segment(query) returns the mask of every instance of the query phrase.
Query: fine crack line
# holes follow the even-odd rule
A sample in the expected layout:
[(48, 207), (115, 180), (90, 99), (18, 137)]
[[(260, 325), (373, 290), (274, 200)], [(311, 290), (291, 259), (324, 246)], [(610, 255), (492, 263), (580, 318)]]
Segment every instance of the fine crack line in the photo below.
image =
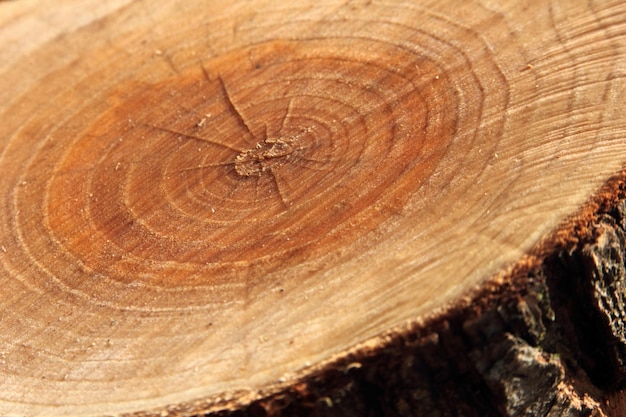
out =
[(277, 190), (277, 193), (281, 201), (281, 202), (285, 209), (288, 209), (289, 205), (286, 200), (282, 189), (280, 185), (276, 174), (274, 168), (270, 166), (268, 170), (270, 173)]
[(155, 125), (147, 124), (146, 127), (151, 128), (165, 132), (175, 135), (179, 135), (179, 136), (200, 141), (225, 148), (230, 150), (241, 154), (242, 150), (229, 145), (214, 141), (194, 135), (185, 133), (175, 130)]
[(252, 138), (256, 139), (250, 128), (245, 121), (241, 113), (231, 99), (230, 95), (220, 74), (217, 78), (227, 102), (228, 106), (232, 113), (236, 115), (239, 123), (248, 133)]
[(288, 104), (283, 118), (281, 124), (280, 130), (281, 132), (284, 130), (287, 119), (290, 117), (292, 110), (293, 97), (291, 97)]

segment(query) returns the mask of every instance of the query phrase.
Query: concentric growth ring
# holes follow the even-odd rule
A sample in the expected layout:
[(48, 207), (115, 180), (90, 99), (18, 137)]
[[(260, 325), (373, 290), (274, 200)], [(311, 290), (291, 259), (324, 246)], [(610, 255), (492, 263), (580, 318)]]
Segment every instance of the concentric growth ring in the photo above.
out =
[[(74, 51), (79, 56), (56, 54), (53, 66), (32, 81), (28, 92), (0, 108), (21, 126), (0, 127), (12, 133), (0, 153), (0, 193), (6, 196), (6, 216), (0, 222), (0, 266), (14, 294), (29, 294), (47, 309), (31, 308), (28, 327), (22, 323), (23, 314), (7, 308), (6, 326), (29, 329), (23, 337), (34, 356), (19, 373), (34, 381), (26, 399), (10, 393), (2, 401), (24, 405), (25, 414), (32, 414), (44, 392), (70, 393), (48, 401), (81, 414), (101, 401), (125, 412), (136, 404), (124, 396), (138, 385), (136, 403), (160, 405), (162, 390), (174, 387), (188, 400), (276, 382), (285, 373), (305, 368), (304, 358), (332, 357), (319, 340), (349, 337), (352, 345), (408, 317), (388, 319), (390, 310), (410, 304), (423, 307), (435, 292), (415, 274), (445, 263), (429, 259), (430, 239), (450, 240), (437, 219), (466, 189), (483, 178), (508, 122), (509, 90), (500, 64), (478, 32), (456, 21), (405, 4), (345, 5), (312, 19), (298, 7), (282, 9), (260, 2), (260, 13), (237, 24), (235, 9), (215, 13), (165, 1), (150, 12), (163, 14), (163, 26), (149, 33), (109, 29), (108, 24), (89, 26), (55, 40), (53, 50)], [(135, 17), (149, 21), (134, 3), (108, 17), (122, 28)], [(397, 305), (385, 307), (379, 300), (396, 286), (404, 288)], [(258, 361), (255, 345), (260, 339), (273, 354)], [(329, 329), (319, 324), (337, 310), (358, 312), (332, 319)], [(46, 51), (34, 52), (31, 62), (50, 61)], [(466, 218), (470, 210), (456, 208), (455, 218)], [(24, 351), (17, 340), (6, 351)], [(48, 344), (47, 331), (55, 332), (55, 344)], [(489, 202), (460, 200), (459, 206)], [(380, 257), (363, 266), (363, 257)], [(493, 16), (492, 24), (503, 24), (501, 16)], [(55, 371), (40, 379), (43, 369)]]
[[(284, 268), (338, 248), (375, 229), (391, 212), (401, 210), (409, 186), (417, 189), (427, 179), (452, 140), (463, 104), (463, 95), (453, 87), (439, 64), (398, 46), (363, 38), (268, 42), (237, 50), (216, 60), (200, 61), (184, 72), (148, 87), (141, 85), (124, 100), (101, 115), (86, 130), (64, 138), (66, 145), (58, 149), (52, 176), (23, 190), (16, 202), (40, 199), (47, 215), (46, 222), (61, 251), (75, 258), (86, 270), (96, 270), (114, 282), (153, 286), (216, 286), (241, 275), (238, 265), (262, 264), (264, 269)], [(36, 154), (29, 164), (34, 168), (50, 157), (50, 151)], [(373, 51), (364, 59), (360, 50)], [(193, 274), (173, 271), (178, 268)]]

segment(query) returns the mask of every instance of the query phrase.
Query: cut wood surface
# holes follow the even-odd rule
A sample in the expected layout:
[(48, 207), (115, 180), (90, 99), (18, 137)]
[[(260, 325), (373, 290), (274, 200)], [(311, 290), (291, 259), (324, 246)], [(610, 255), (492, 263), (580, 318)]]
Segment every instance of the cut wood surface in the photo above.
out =
[(626, 4), (621, 1), (297, 1), (58, 1), (17, 0), (0, 3), (0, 281), (0, 415), (85, 416), (170, 412), (193, 413), (237, 408), (290, 386), (348, 354), (384, 345), (387, 336), (415, 327), (475, 294), (485, 282), (504, 282), (510, 270), (570, 238), (572, 219), (626, 163)]

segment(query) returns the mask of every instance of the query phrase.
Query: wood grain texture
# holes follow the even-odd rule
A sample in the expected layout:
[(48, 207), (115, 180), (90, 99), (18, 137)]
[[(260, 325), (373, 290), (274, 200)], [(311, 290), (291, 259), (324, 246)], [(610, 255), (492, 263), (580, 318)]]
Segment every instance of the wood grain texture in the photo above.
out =
[(621, 1), (303, 1), (293, 5), (270, 1), (64, 1), (52, 8), (37, 0), (0, 3), (0, 191), (3, 207), (0, 219), (0, 382), (0, 415), (99, 415), (163, 409), (172, 404), (190, 403), (207, 410), (219, 400), (244, 403), (298, 380), (300, 376), (358, 346), (377, 344), (380, 334), (436, 313), (545, 242), (545, 238), (626, 163), (623, 102), (626, 85), (626, 6)]

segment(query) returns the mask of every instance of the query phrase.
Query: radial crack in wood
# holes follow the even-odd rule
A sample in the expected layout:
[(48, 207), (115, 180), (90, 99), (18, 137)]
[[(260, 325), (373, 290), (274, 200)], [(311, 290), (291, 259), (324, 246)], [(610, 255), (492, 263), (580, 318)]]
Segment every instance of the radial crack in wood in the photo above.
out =
[[(202, 1), (60, 0), (52, 7), (40, 0), (0, 2), (0, 193), (3, 197), (0, 239), (0, 415), (75, 416), (214, 412), (244, 409), (244, 413), (360, 413), (400, 415), (447, 412), (446, 396), (456, 399), (461, 415), (515, 415), (521, 406), (554, 414), (608, 413), (619, 405), (624, 366), (623, 225), (618, 215), (626, 162), (625, 115), (626, 6), (620, 1), (335, 1)], [(546, 359), (544, 367), (530, 366), (552, 376), (540, 382), (552, 390), (536, 397), (525, 391), (531, 380), (500, 379), (496, 371), (515, 373), (517, 362), (501, 361), (508, 356)], [(523, 390), (520, 402), (506, 402), (501, 393)], [(450, 375), (460, 378), (452, 385), (443, 382)]]

